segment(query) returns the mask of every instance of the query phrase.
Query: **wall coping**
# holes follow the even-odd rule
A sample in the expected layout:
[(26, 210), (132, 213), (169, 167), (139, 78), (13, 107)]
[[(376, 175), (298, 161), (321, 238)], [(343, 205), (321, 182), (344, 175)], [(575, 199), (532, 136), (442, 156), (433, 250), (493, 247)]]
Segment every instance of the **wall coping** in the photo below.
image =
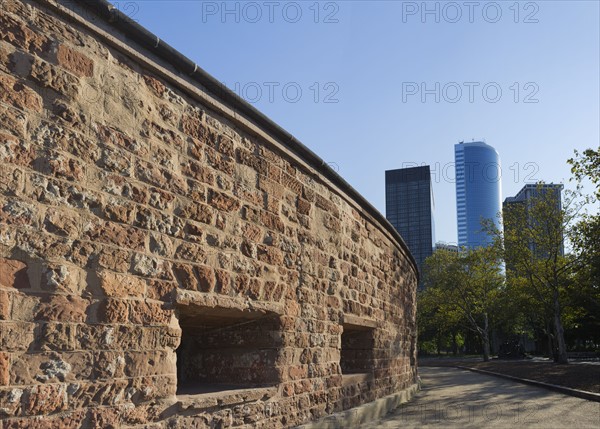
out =
[[(412, 264), (418, 282), (419, 272), (415, 259), (404, 240), (388, 220), (367, 200), (322, 159), (288, 132), (205, 71), (198, 65), (122, 12), (106, 0), (34, 0), (75, 21), (100, 37), (110, 45), (132, 57), (146, 67), (175, 85), (187, 94), (199, 99), (207, 105), (253, 133), (283, 147), (289, 155), (302, 161), (353, 201), (363, 216), (369, 218), (372, 223), (394, 240)], [(73, 8), (75, 2), (82, 8), (102, 18), (102, 23), (91, 22), (89, 13), (83, 15)], [(160, 62), (167, 63), (171, 70), (166, 69)]]

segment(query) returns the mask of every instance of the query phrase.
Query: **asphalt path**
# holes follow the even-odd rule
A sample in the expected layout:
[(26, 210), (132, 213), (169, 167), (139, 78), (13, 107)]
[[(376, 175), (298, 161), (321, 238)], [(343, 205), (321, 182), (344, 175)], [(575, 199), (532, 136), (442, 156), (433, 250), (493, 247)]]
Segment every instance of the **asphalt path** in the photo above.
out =
[(382, 419), (362, 425), (360, 429), (425, 428), (539, 428), (550, 429), (555, 428), (600, 429), (600, 402), (594, 402), (505, 379), (453, 368), (421, 367), (419, 371), (422, 382), (422, 388), (412, 401), (403, 405)]

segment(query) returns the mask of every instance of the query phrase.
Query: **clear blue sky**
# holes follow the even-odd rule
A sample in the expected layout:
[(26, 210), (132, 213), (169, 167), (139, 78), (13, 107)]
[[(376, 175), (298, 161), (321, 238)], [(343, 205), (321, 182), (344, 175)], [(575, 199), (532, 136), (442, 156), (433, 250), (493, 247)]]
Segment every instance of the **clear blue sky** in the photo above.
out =
[[(342, 176), (385, 215), (384, 170), (422, 163), (433, 165), (436, 212), (436, 239), (456, 243), (456, 207), (454, 186), (453, 147), (459, 140), (483, 139), (501, 153), (503, 198), (514, 194), (528, 181), (564, 182), (570, 177), (567, 161), (575, 149), (598, 146), (600, 139), (599, 1), (475, 2), (474, 7), (464, 2), (428, 2), (425, 15), (422, 2), (370, 1), (316, 2), (312, 1), (228, 2), (226, 14), (221, 1), (147, 1), (114, 3), (121, 9), (247, 99), (327, 161), (334, 162)], [(429, 90), (423, 101), (421, 89)]]

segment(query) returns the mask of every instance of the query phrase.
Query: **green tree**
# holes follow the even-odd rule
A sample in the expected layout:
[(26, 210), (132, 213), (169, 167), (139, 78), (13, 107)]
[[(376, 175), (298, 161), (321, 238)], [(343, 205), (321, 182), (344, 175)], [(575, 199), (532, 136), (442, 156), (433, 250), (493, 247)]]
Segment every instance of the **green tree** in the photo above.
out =
[(507, 204), (503, 212), (504, 231), (498, 231), (491, 222), (486, 227), (494, 232), (498, 243), (502, 249), (506, 266), (507, 281), (511, 287), (520, 289), (528, 299), (538, 302), (538, 318), (548, 321), (549, 316), (553, 332), (553, 338), (557, 351), (556, 361), (560, 363), (568, 363), (564, 331), (564, 319), (567, 313), (566, 297), (568, 296), (568, 289), (579, 263), (578, 258), (571, 255), (564, 256), (564, 238), (570, 235), (582, 206), (572, 195), (567, 194), (562, 205), (557, 203), (556, 189), (539, 184), (535, 195), (527, 201)]
[[(573, 250), (580, 262), (576, 278), (576, 285), (572, 291), (573, 298), (579, 303), (584, 310), (582, 316), (577, 322), (579, 332), (587, 332), (587, 337), (593, 337), (597, 345), (600, 335), (600, 216), (598, 209), (598, 202), (600, 198), (600, 146), (597, 150), (588, 149), (580, 153), (575, 150), (575, 156), (568, 160), (574, 179), (577, 183), (577, 190), (584, 201), (596, 208), (595, 212), (583, 214), (581, 218), (572, 231), (570, 238), (573, 245)], [(590, 195), (583, 192), (585, 182), (590, 182), (594, 190)]]
[(458, 351), (458, 343), (457, 338), (462, 325), (462, 320), (459, 312), (450, 304), (445, 299), (439, 288), (431, 287), (427, 287), (417, 293), (417, 299), (418, 305), (417, 318), (420, 350), (428, 352), (436, 351), (438, 355), (441, 354), (442, 349), (451, 346), (455, 355)]
[(500, 265), (496, 249), (491, 246), (458, 252), (437, 251), (425, 261), (424, 276), (424, 285), (429, 295), (434, 297), (439, 304), (438, 311), (443, 312), (444, 320), (465, 320), (467, 328), (476, 333), (480, 338), (483, 348), (483, 360), (488, 362), (490, 355), (490, 319), (496, 308), (498, 297), (501, 292), (503, 280), (500, 270)]

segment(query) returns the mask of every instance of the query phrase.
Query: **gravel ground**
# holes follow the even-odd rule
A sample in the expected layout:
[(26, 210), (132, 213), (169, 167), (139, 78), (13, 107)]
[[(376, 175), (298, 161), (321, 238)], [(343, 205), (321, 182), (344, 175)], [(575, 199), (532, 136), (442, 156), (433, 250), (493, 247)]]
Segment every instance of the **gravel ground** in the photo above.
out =
[(594, 363), (574, 362), (567, 365), (559, 365), (549, 361), (540, 361), (524, 360), (508, 361), (494, 360), (487, 362), (478, 361), (473, 359), (420, 359), (419, 366), (460, 366), (485, 370), (547, 383), (596, 393), (600, 393), (600, 363)]

